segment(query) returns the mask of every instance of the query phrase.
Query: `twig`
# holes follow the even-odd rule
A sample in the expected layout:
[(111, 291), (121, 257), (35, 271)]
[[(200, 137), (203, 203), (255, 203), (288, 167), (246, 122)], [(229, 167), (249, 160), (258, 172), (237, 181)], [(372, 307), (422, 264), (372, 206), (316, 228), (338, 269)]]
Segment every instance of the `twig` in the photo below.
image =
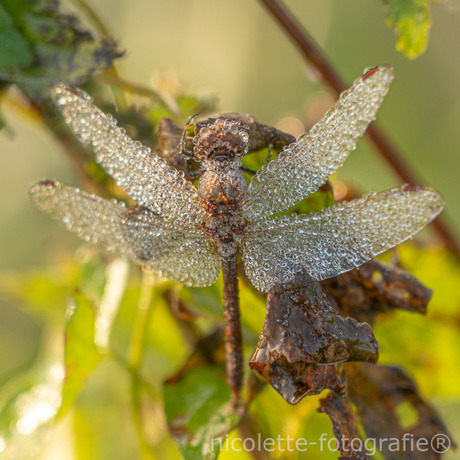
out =
[[(332, 66), (323, 53), (306, 31), (299, 23), (285, 5), (279, 0), (259, 0), (272, 15), (275, 20), (299, 49), (306, 61), (315, 67), (333, 92), (338, 96), (342, 91), (346, 89), (346, 85)], [(384, 158), (396, 174), (406, 183), (410, 183), (414, 184), (418, 183), (414, 175), (405, 163), (395, 147), (390, 141), (387, 135), (379, 128), (374, 124), (367, 129), (367, 134), (377, 150)], [(439, 217), (432, 223), (447, 248), (458, 257), (460, 258), (460, 246), (450, 231), (443, 218)]]
[(181, 115), (181, 110), (177, 103), (173, 99), (169, 100), (164, 94), (150, 87), (128, 81), (123, 79), (116, 75), (105, 73), (100, 76), (100, 79), (113, 87), (119, 87), (123, 90), (143, 96), (152, 99), (161, 103), (174, 117), (179, 118)]

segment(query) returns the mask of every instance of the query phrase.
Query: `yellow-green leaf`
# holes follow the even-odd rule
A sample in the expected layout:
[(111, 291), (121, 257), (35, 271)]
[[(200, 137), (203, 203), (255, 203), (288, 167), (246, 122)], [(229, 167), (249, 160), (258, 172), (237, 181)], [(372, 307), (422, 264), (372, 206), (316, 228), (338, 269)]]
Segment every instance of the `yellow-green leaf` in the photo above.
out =
[(97, 347), (94, 341), (95, 329), (95, 312), (93, 307), (85, 296), (81, 293), (77, 293), (74, 298), (75, 303), (72, 307), (71, 314), (66, 327), (65, 358), (65, 379), (62, 391), (62, 403), (60, 408), (59, 415), (63, 415), (71, 406), (75, 398), (81, 389), (86, 378), (93, 370), (102, 356)]
[(388, 5), (388, 17), (387, 21), (389, 26), (395, 29), (397, 36), (397, 41), (396, 48), (403, 53), (409, 58), (416, 58), (425, 51), (427, 46), (431, 24), (429, 5), (433, 0), (381, 0), (384, 4)]

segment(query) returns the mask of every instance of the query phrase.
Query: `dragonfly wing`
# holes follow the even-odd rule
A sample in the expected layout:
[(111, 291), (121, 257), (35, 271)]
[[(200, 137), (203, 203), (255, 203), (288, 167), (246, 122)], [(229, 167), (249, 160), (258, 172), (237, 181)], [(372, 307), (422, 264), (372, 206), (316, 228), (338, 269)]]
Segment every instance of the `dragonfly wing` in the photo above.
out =
[(123, 203), (106, 200), (100, 197), (55, 182), (45, 181), (32, 186), (29, 193), (33, 202), (43, 211), (85, 241), (101, 246), (112, 252), (118, 253), (135, 263), (142, 265), (167, 278), (192, 286), (204, 286), (212, 284), (218, 276), (220, 271), (219, 259), (212, 244), (192, 225), (188, 228), (175, 229), (167, 220), (145, 208), (128, 209)]
[(363, 264), (378, 254), (383, 252), (410, 238), (439, 214), (443, 206), (443, 200), (435, 190), (418, 186), (404, 186), (384, 192), (370, 194), (362, 198), (332, 206), (318, 213), (295, 216), (286, 216), (248, 226), (241, 248), (246, 274), (256, 288), (262, 291), (268, 291), (273, 284), (290, 282), (298, 271), (305, 270), (314, 280), (323, 280), (340, 274)]
[(58, 108), (63, 115), (67, 123), (82, 143), (93, 146), (97, 162), (115, 179), (116, 183), (128, 193), (141, 206), (145, 206), (156, 213), (180, 223), (193, 223), (200, 225), (204, 219), (202, 200), (195, 187), (177, 171), (139, 142), (135, 141), (128, 137), (124, 129), (118, 127), (115, 119), (111, 116), (105, 114), (95, 106), (91, 98), (82, 91), (76, 91), (60, 84), (54, 90), (53, 97)]
[(369, 124), (373, 121), (393, 78), (393, 70), (389, 67), (379, 67), (366, 73), (354, 82), (350, 89), (342, 93), (338, 101), (320, 121), (309, 132), (302, 135), (293, 143), (286, 147), (281, 154), (258, 172), (249, 185), (242, 211), (244, 217), (251, 222), (257, 222), (275, 213), (286, 210), (319, 188), (343, 163), (351, 151), (355, 149), (357, 139), (363, 135)]

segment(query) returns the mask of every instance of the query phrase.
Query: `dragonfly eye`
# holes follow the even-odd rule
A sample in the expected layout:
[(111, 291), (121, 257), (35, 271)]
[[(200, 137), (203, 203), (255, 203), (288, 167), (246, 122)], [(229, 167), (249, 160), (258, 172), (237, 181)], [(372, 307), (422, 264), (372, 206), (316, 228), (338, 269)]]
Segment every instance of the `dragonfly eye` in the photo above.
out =
[(217, 119), (209, 126), (202, 128), (194, 139), (195, 147), (195, 152), (196, 158), (200, 161), (208, 159), (212, 159), (221, 160), (239, 158), (245, 156), (248, 150), (248, 135), (247, 130), (242, 127), (240, 123), (230, 120)]

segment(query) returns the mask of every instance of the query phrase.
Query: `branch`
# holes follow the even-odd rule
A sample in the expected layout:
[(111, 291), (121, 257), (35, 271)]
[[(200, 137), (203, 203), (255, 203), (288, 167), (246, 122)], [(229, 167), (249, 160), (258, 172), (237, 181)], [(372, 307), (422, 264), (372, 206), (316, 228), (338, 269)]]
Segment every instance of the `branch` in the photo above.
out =
[[(345, 84), (319, 47), (295, 18), (285, 5), (280, 0), (259, 0), (272, 16), (300, 51), (306, 61), (315, 67), (332, 91), (337, 96), (348, 87)], [(387, 162), (396, 175), (406, 183), (415, 184), (419, 182), (414, 175), (386, 134), (374, 123), (367, 129), (367, 134), (379, 153)], [(443, 218), (439, 217), (432, 224), (447, 248), (460, 259), (460, 247)]]

